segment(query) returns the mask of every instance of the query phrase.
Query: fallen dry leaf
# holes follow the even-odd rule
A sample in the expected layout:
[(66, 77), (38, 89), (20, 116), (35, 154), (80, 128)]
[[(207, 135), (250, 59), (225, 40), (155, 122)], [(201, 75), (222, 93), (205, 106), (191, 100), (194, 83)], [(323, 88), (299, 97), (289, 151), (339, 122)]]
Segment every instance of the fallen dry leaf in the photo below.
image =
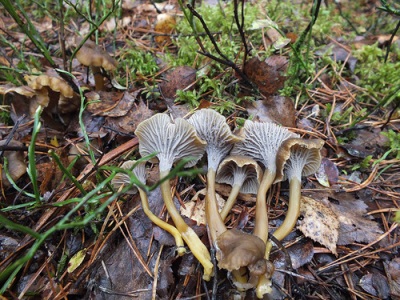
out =
[(331, 204), (332, 209), (337, 216), (337, 218), (340, 223), (338, 245), (344, 245), (351, 244), (355, 242), (364, 243), (370, 243), (377, 239), (383, 232), (376, 221), (371, 220), (365, 215), (367, 212), (367, 206), (363, 200), (344, 201), (339, 201), (339, 205)]
[(165, 77), (163, 81), (160, 85), (160, 89), (164, 98), (174, 99), (176, 96), (176, 90), (191, 90), (194, 88), (193, 84), (196, 80), (196, 69), (192, 68), (188, 66), (181, 66), (176, 68), (172, 71), (168, 73)]
[(255, 120), (262, 122), (271, 122), (279, 124), (286, 127), (295, 127), (295, 110), (293, 101), (290, 98), (282, 96), (270, 96), (265, 100), (260, 100), (253, 102), (248, 102), (244, 105), (249, 114), (253, 116)]
[(336, 255), (337, 255), (336, 246), (338, 240), (339, 228), (339, 222), (336, 214), (332, 209), (321, 202), (308, 197), (302, 197), (300, 214), (304, 217), (299, 221), (299, 225), (296, 227), (306, 236), (323, 245)]
[(254, 57), (245, 63), (244, 72), (248, 77), (249, 79), (257, 85), (261, 93), (266, 96), (275, 94), (278, 90), (282, 88), (287, 77), (284, 74), (287, 68), (288, 60), (283, 56), (273, 55), (264, 61), (260, 61), (257, 57)]
[(383, 262), (388, 278), (388, 280), (390, 288), (391, 296), (392, 294), (393, 299), (400, 299), (400, 258), (398, 257), (395, 258), (389, 262)]
[[(200, 196), (205, 196), (206, 194), (206, 189), (201, 189), (203, 190), (198, 191), (189, 202), (185, 203), (185, 208), (181, 205), (180, 211), (182, 215), (196, 221), (197, 225), (199, 225), (206, 224), (205, 209), (205, 202), (204, 200), (200, 200)], [(217, 193), (216, 196), (219, 210), (220, 212), (225, 204), (225, 200)]]

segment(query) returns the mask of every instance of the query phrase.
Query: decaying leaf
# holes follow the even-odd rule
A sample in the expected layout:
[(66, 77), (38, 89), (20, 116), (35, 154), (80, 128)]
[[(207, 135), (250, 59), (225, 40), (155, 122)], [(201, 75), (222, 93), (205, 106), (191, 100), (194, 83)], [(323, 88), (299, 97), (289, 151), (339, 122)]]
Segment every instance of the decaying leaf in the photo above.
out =
[(304, 235), (323, 245), (337, 255), (336, 246), (338, 240), (339, 228), (339, 222), (335, 213), (331, 208), (318, 201), (308, 197), (302, 197), (301, 206), (301, 211), (300, 213), (303, 217), (297, 228), (302, 231)]
[(340, 201), (340, 205), (332, 204), (332, 208), (335, 213), (340, 224), (339, 233), (338, 245), (347, 245), (355, 242), (364, 243), (370, 243), (377, 239), (383, 232), (379, 225), (374, 221), (369, 219), (365, 215), (367, 211), (367, 206), (363, 200), (354, 200), (352, 201)]
[[(24, 151), (13, 150), (15, 151), (4, 151), (3, 156), (7, 158), (8, 168), (8, 172), (10, 176), (14, 182), (20, 178), (20, 177), (26, 173), (27, 166), (25, 162), (24, 155)], [(10, 183), (6, 176), (6, 172), (4, 169), (4, 164), (0, 164), (2, 185), (6, 188), (10, 187)], [(21, 142), (13, 140), (7, 142), (7, 140), (0, 141), (0, 146), (22, 147), (23, 145)]]
[(381, 130), (379, 128), (371, 130), (358, 130), (357, 133), (356, 138), (350, 142), (341, 146), (346, 149), (349, 154), (355, 157), (364, 158), (370, 155), (376, 156), (382, 152), (383, 152), (382, 148), (388, 143), (388, 138), (381, 134)]
[[(199, 225), (206, 224), (205, 211), (205, 202), (204, 200), (200, 200), (200, 196), (205, 196), (206, 194), (206, 189), (201, 189), (203, 190), (198, 191), (193, 197), (190, 202), (185, 203), (185, 208), (181, 205), (180, 212), (181, 214), (191, 219), (196, 221), (198, 226)], [(219, 211), (221, 211), (224, 205), (225, 205), (225, 201), (218, 193), (216, 194)]]
[(249, 79), (257, 85), (261, 93), (266, 96), (275, 94), (278, 90), (282, 88), (287, 77), (284, 74), (287, 68), (288, 60), (283, 56), (276, 55), (272, 55), (264, 61), (260, 61), (257, 57), (253, 57), (253, 58), (246, 62), (244, 69), (245, 74), (247, 75)]
[(364, 290), (370, 294), (379, 298), (380, 299), (386, 299), (389, 297), (390, 291), (388, 283), (387, 278), (380, 273), (376, 272), (372, 273), (370, 273), (363, 276), (360, 280), (358, 284)]
[(398, 257), (396, 258), (395, 258), (389, 262), (383, 262), (387, 276), (388, 276), (388, 280), (390, 288), (391, 296), (392, 294), (393, 299), (400, 299), (400, 258)]
[(290, 98), (282, 96), (270, 96), (265, 100), (260, 100), (253, 102), (248, 102), (244, 105), (249, 114), (253, 116), (255, 120), (259, 120), (261, 122), (271, 122), (279, 124), (286, 127), (295, 127), (295, 110), (293, 101)]
[(122, 93), (114, 92), (108, 92), (100, 91), (96, 92), (99, 96), (98, 101), (95, 97), (92, 102), (88, 105), (87, 110), (95, 115), (101, 116), (118, 117), (124, 116), (131, 110), (134, 105), (137, 96), (141, 90), (138, 90), (132, 93), (126, 92)]
[(181, 66), (176, 68), (165, 76), (164, 81), (160, 85), (160, 89), (164, 98), (174, 99), (176, 96), (176, 90), (192, 90), (194, 87), (193, 83), (196, 81), (196, 69), (192, 68), (188, 66)]

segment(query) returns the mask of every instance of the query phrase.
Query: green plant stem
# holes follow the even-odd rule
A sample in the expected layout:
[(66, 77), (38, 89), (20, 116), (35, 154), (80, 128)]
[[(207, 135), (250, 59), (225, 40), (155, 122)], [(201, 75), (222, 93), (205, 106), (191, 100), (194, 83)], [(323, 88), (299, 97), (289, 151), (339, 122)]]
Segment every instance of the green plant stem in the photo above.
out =
[(256, 210), (255, 223), (254, 234), (260, 238), (266, 243), (268, 239), (268, 216), (266, 202), (266, 195), (269, 189), (273, 183), (275, 179), (276, 172), (273, 172), (267, 169), (264, 173), (260, 186), (257, 193), (256, 204)]
[(27, 173), (31, 180), (32, 185), (34, 192), (36, 202), (40, 202), (41, 200), (39, 188), (37, 182), (37, 171), (35, 155), (35, 147), (36, 139), (41, 127), (41, 124), (39, 120), (42, 110), (42, 106), (41, 108), (40, 104), (35, 113), (34, 118), (33, 131), (32, 129), (31, 141), (28, 148), (28, 161), (29, 159)]
[(173, 226), (167, 223), (152, 213), (149, 206), (149, 203), (147, 195), (145, 191), (139, 188), (138, 188), (140, 196), (142, 207), (143, 210), (147, 217), (156, 225), (163, 229), (169, 233), (174, 237), (177, 248), (178, 257), (179, 256), (181, 256), (186, 253), (186, 252), (182, 238), (182, 237), (179, 231)]
[[(193, 254), (202, 265), (204, 269), (203, 279), (208, 281), (212, 275), (213, 265), (211, 261), (211, 257), (209, 252), (205, 245), (201, 241), (197, 235), (192, 228), (187, 225), (179, 213), (175, 206), (171, 193), (171, 187), (168, 179), (161, 183), (161, 190), (165, 204), (167, 208), (168, 212), (172, 219), (176, 227), (181, 234), (182, 237), (192, 252)], [(160, 178), (168, 176), (169, 170), (160, 171)]]
[(64, 167), (64, 166), (61, 162), (59, 156), (52, 150), (49, 151), (49, 152), (52, 157), (55, 161), (58, 166), (64, 175), (70, 179), (73, 183), (81, 192), (84, 196), (87, 193), (83, 187), (79, 182), (71, 173), (68, 169)]
[(41, 238), (41, 235), (28, 227), (15, 223), (10, 220), (6, 218), (2, 215), (0, 213), (0, 223), (8, 229), (18, 231), (29, 235), (37, 239)]

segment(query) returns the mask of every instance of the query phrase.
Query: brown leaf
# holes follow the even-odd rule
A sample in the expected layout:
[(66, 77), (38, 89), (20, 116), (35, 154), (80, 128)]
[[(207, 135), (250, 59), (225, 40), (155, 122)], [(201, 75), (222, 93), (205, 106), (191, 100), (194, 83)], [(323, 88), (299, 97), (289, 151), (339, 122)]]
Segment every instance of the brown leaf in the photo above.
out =
[(295, 127), (295, 110), (293, 102), (290, 98), (282, 96), (270, 96), (265, 100), (260, 100), (253, 102), (248, 102), (244, 105), (249, 114), (253, 116), (255, 120), (262, 122), (271, 122), (275, 123), (280, 124), (286, 127)]
[(390, 291), (393, 298), (391, 299), (400, 299), (400, 258), (398, 257), (391, 260), (393, 261), (387, 262), (383, 262), (388, 278), (389, 285), (390, 287)]
[(336, 214), (340, 223), (338, 245), (344, 245), (351, 244), (355, 242), (364, 243), (370, 243), (377, 239), (383, 232), (377, 223), (369, 219), (365, 215), (367, 211), (367, 205), (361, 200), (355, 200), (351, 201), (340, 201), (340, 205), (333, 204), (331, 205), (333, 210)]
[(297, 228), (302, 231), (304, 235), (323, 245), (337, 255), (336, 246), (338, 236), (339, 222), (335, 213), (332, 209), (321, 202), (308, 197), (302, 197), (301, 206), (301, 211), (300, 213), (303, 217)]
[(285, 82), (286, 78), (283, 74), (286, 70), (288, 61), (284, 56), (273, 55), (265, 60), (264, 62), (260, 61), (257, 57), (254, 57), (245, 63), (244, 72), (248, 77), (249, 79), (257, 85), (261, 93), (266, 96), (274, 94), (283, 87)]
[(125, 116), (133, 107), (138, 95), (142, 90), (137, 90), (131, 93), (127, 92), (120, 93), (118, 92), (97, 92), (99, 95), (99, 100), (93, 102), (88, 105), (87, 110), (95, 115), (101, 116), (118, 117)]
[[(192, 68), (188, 66), (181, 66), (176, 68), (165, 76), (164, 81), (160, 85), (160, 89), (164, 98), (173, 99), (176, 97), (176, 90), (183, 90), (187, 88), (191, 85), (196, 81), (196, 69)], [(192, 90), (195, 86), (191, 86), (188, 90)], [(168, 103), (169, 105), (173, 105), (173, 101), (172, 103)]]
[(133, 133), (136, 129), (137, 125), (141, 122), (151, 117), (155, 113), (149, 109), (143, 101), (139, 101), (137, 105), (135, 104), (133, 108), (124, 116), (119, 118), (107, 118), (107, 122), (108, 126), (116, 128), (119, 131), (127, 133)]

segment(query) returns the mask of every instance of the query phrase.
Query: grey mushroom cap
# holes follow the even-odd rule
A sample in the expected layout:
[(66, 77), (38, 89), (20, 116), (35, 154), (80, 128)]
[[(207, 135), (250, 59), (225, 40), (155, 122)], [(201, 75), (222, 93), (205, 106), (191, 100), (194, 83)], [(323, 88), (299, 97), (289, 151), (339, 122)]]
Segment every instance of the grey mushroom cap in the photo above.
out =
[(276, 157), (282, 143), (286, 140), (290, 138), (298, 137), (298, 135), (291, 132), (286, 128), (272, 123), (260, 123), (246, 120), (243, 130), (244, 140), (235, 144), (231, 152), (231, 155), (239, 155), (248, 156), (263, 164), (268, 171), (276, 172)]
[(318, 169), (320, 165), (321, 161), (321, 157), (320, 150), (324, 145), (324, 141), (319, 139), (310, 139), (308, 140), (300, 138), (293, 138), (289, 139), (283, 143), (282, 148), (279, 155), (277, 159), (277, 164), (281, 165), (284, 171), (284, 178), (286, 179), (296, 177), (300, 180), (302, 176), (308, 176), (315, 173)]
[(262, 172), (261, 168), (256, 161), (248, 157), (244, 156), (227, 156), (221, 163), (218, 169), (216, 177), (216, 182), (228, 184), (232, 186), (236, 183), (242, 184), (240, 191), (242, 193), (251, 193), (256, 194), (262, 177)]
[[(131, 160), (124, 162), (121, 166), (122, 170), (123, 169), (131, 170), (136, 177), (137, 177), (138, 181), (144, 184), (146, 183), (146, 178), (147, 174), (146, 173), (145, 162), (141, 162), (137, 164), (135, 168), (133, 168), (137, 162), (138, 161), (132, 160)], [(123, 173), (117, 173), (111, 181), (112, 186), (116, 189), (119, 189), (122, 185), (127, 186), (130, 182), (130, 178), (127, 174)], [(128, 192), (127, 190), (127, 194), (136, 194), (137, 190), (136, 186), (133, 186)]]
[(243, 139), (233, 134), (232, 133), (224, 117), (212, 109), (202, 109), (195, 112), (188, 120), (189, 123), (193, 125), (199, 137), (207, 142), (206, 150), (208, 158), (208, 165), (215, 170), (217, 170), (218, 166), (221, 161), (229, 152), (232, 148), (234, 144), (242, 140)]
[(171, 168), (173, 164), (184, 158), (194, 158), (184, 167), (189, 167), (194, 166), (204, 153), (206, 143), (198, 137), (194, 128), (189, 122), (181, 118), (179, 118), (173, 121), (168, 114), (159, 113), (144, 121), (139, 124), (134, 134), (139, 138), (139, 152), (143, 157), (155, 153), (160, 163), (159, 167), (161, 171), (167, 171)]

